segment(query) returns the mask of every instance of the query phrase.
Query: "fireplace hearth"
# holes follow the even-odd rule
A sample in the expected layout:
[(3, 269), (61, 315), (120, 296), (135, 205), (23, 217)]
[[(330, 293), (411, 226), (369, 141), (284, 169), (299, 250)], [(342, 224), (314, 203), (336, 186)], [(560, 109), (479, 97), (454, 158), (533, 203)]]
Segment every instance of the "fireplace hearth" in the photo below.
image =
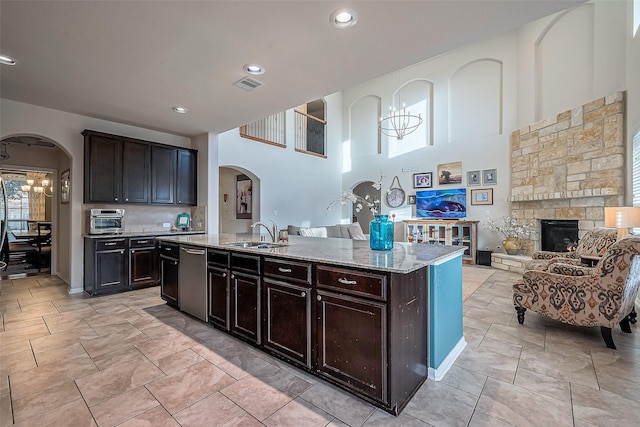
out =
[(578, 220), (540, 220), (541, 228), (541, 248), (543, 251), (564, 252), (574, 250), (578, 242)]

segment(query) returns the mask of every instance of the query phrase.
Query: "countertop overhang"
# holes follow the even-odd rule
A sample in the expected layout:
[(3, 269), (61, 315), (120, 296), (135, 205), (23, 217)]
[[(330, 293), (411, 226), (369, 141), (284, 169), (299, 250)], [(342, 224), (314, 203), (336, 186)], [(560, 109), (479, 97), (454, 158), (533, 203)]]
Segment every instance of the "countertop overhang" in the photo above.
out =
[(238, 252), (268, 255), (297, 260), (310, 261), (349, 267), (354, 267), (398, 273), (408, 273), (429, 265), (436, 264), (456, 256), (461, 256), (464, 252), (464, 248), (452, 246), (398, 242), (394, 242), (394, 249), (390, 251), (370, 250), (369, 241), (333, 238), (320, 238), (296, 236), (289, 236), (289, 245), (271, 248), (241, 247), (231, 246), (230, 243), (246, 241), (259, 241), (260, 237), (256, 234), (207, 234), (158, 236), (159, 240), (163, 241), (209, 248), (221, 249)]
[(97, 239), (113, 238), (122, 237), (146, 237), (173, 236), (194, 235), (198, 234), (201, 235), (205, 233), (205, 231), (200, 230), (180, 231), (135, 231), (119, 233), (91, 234), (85, 234), (82, 236), (86, 238)]

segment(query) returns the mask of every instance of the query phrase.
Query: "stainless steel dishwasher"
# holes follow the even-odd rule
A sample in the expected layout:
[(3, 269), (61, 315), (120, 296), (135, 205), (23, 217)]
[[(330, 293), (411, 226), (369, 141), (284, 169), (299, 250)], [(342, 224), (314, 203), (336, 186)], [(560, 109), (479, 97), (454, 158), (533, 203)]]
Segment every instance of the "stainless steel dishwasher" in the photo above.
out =
[(185, 312), (197, 318), (206, 322), (208, 321), (207, 299), (207, 264), (206, 249), (198, 247), (185, 245), (180, 245), (180, 256), (179, 281), (178, 281), (180, 301), (180, 309)]

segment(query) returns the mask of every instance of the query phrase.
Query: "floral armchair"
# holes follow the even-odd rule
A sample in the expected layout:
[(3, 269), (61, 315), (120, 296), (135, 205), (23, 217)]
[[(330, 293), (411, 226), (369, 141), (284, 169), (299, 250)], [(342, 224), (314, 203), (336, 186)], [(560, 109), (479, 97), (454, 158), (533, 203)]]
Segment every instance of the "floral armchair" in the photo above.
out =
[(629, 237), (615, 243), (609, 247), (594, 269), (561, 263), (555, 263), (549, 266), (549, 271), (527, 270), (522, 279), (513, 285), (513, 302), (518, 315), (518, 322), (523, 325), (526, 308), (545, 316), (566, 323), (578, 326), (600, 326), (602, 335), (607, 347), (615, 349), (610, 329), (619, 323), (623, 332), (631, 333), (630, 324), (633, 320), (628, 316), (633, 310), (640, 283), (640, 237)]
[(581, 256), (590, 256), (601, 257), (612, 244), (616, 242), (617, 238), (617, 229), (599, 228), (595, 228), (586, 232), (582, 239), (581, 238), (575, 251), (563, 253), (544, 251), (535, 251), (532, 255), (533, 260), (526, 265), (525, 270), (533, 270), (546, 271), (551, 264), (558, 262), (577, 265), (581, 265)]

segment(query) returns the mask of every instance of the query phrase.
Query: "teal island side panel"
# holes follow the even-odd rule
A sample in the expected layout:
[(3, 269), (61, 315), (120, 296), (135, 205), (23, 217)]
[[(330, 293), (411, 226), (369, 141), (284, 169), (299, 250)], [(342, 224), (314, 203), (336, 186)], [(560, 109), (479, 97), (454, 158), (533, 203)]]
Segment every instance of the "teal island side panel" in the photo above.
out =
[(463, 337), (462, 281), (462, 256), (458, 256), (438, 264), (430, 265), (429, 306), (429, 366), (436, 370)]

